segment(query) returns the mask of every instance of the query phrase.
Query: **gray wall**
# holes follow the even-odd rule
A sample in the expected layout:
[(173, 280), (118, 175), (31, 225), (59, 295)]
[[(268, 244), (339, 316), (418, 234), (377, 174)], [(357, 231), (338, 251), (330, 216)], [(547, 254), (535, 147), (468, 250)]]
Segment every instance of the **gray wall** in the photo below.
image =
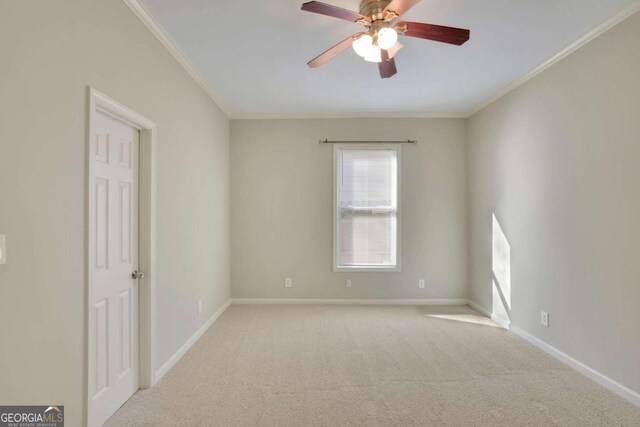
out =
[[(472, 299), (488, 309), (492, 307), (491, 261), (492, 257), (491, 216), (495, 214), (511, 246), (512, 323), (582, 362), (640, 393), (640, 156), (640, 14), (638, 13), (469, 120), (468, 160), (470, 203), (470, 294)], [(542, 327), (539, 322), (541, 309), (550, 312), (550, 328)]]
[[(385, 119), (314, 120), (233, 120), (231, 125), (232, 215), (232, 297), (237, 298), (367, 298), (467, 298), (467, 266), (465, 120)], [(402, 146), (402, 239), (402, 273), (333, 273), (332, 268), (332, 217), (333, 155), (332, 146), (317, 144), (323, 138), (342, 140), (359, 139), (419, 139), (417, 146)], [(293, 278), (293, 288), (284, 288), (284, 277)], [(426, 289), (418, 289), (419, 278), (426, 279)], [(353, 288), (346, 288), (346, 278), (352, 279)]]
[[(8, 264), (0, 267), (0, 404), (38, 404), (53, 402), (65, 405), (68, 426), (82, 425), (85, 354), (85, 285), (84, 274), (87, 84), (92, 86), (158, 123), (157, 199), (157, 367), (161, 366), (229, 297), (229, 121), (121, 0), (69, 0), (40, 2), (0, 1), (0, 232), (7, 235)], [(197, 316), (197, 299), (203, 299), (204, 313)]]

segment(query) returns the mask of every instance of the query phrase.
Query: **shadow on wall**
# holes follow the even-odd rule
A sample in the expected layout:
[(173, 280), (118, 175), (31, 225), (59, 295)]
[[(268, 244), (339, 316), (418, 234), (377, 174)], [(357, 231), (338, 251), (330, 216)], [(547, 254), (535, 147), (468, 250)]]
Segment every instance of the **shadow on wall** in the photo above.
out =
[(507, 325), (511, 323), (511, 269), (510, 258), (511, 250), (510, 245), (496, 217), (495, 212), (492, 215), (492, 319), (500, 324)]

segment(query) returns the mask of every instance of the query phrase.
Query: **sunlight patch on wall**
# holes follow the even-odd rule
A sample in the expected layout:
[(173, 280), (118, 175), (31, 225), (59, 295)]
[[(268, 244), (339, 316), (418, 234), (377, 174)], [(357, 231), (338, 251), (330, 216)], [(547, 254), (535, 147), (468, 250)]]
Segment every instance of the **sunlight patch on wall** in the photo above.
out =
[(497, 317), (504, 321), (509, 322), (511, 309), (511, 265), (510, 261), (511, 247), (494, 213), (492, 219), (492, 284), (493, 316)]

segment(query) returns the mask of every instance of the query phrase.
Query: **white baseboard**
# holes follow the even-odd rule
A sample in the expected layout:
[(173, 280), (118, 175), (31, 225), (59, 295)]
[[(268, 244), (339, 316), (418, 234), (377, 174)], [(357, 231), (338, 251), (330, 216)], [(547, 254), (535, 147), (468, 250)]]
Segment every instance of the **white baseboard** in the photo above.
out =
[(230, 298), (217, 312), (213, 314), (211, 318), (187, 340), (173, 356), (156, 371), (155, 378), (156, 384), (181, 358), (198, 340), (208, 329), (225, 311), (233, 302)]
[(233, 298), (231, 302), (235, 305), (253, 305), (286, 304), (309, 305), (405, 305), (467, 305), (468, 299), (315, 299), (269, 298)]
[(517, 335), (564, 363), (623, 398), (640, 407), (640, 393), (634, 391), (610, 378), (566, 354), (516, 326), (511, 326), (510, 330)]
[(492, 321), (496, 323), (506, 329), (510, 329), (511, 324), (510, 320), (494, 314), (493, 313), (490, 317)]

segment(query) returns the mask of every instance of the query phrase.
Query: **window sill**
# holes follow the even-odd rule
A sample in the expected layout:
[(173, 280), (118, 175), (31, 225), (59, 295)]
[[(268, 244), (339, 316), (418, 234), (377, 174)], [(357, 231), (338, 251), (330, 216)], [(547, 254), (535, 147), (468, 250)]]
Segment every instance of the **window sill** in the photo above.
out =
[(333, 269), (334, 272), (376, 272), (380, 273), (385, 272), (389, 273), (396, 272), (401, 272), (400, 266), (380, 267), (372, 267), (374, 266), (363, 267), (355, 266), (357, 267), (334, 266)]

